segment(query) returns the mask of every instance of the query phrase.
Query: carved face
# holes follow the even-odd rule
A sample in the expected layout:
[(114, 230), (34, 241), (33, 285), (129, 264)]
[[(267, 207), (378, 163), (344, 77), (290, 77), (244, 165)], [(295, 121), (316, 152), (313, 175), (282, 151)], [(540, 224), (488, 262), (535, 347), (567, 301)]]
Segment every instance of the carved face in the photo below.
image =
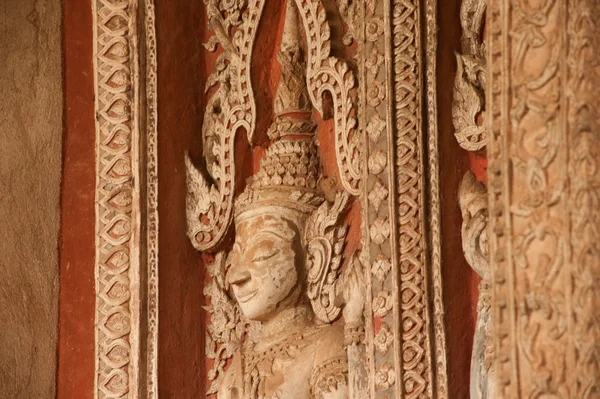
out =
[(291, 222), (276, 214), (261, 214), (245, 220), (236, 225), (236, 240), (233, 247), (231, 266), (227, 275), (228, 281), (231, 285), (234, 295), (244, 315), (251, 320), (265, 321), (285, 306), (284, 301), (289, 297), (299, 281), (298, 267), (301, 257), (299, 253), (301, 249), (299, 235)]

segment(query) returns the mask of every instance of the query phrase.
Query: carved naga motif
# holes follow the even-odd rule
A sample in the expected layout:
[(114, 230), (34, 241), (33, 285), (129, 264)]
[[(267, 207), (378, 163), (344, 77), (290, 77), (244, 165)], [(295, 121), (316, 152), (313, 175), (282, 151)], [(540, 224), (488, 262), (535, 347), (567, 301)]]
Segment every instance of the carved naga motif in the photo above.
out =
[(482, 39), (482, 35), (486, 6), (486, 0), (464, 0), (461, 5), (460, 18), (463, 31), (461, 41), (462, 54), (456, 54), (457, 66), (454, 89), (454, 100), (452, 110), (453, 122), (455, 129), (455, 136), (462, 148), (471, 151), (477, 151), (486, 146), (486, 135), (483, 121), (477, 119), (484, 117), (482, 113), (485, 109), (486, 68), (485, 53), (485, 46)]
[(188, 235), (197, 249), (201, 251), (214, 249), (221, 241), (231, 224), (235, 183), (234, 143), (236, 133), (241, 129), (245, 130), (251, 144), (255, 127), (255, 106), (250, 76), (250, 66), (253, 46), (258, 25), (265, 0), (235, 0), (229, 1), (205, 0), (209, 23), (215, 33), (204, 46), (210, 51), (216, 51), (219, 44), (224, 51), (217, 57), (215, 70), (207, 80), (205, 91), (213, 91), (207, 105), (202, 131), (205, 156), (209, 175), (216, 184), (211, 184), (203, 174), (195, 168), (187, 156), (186, 164), (188, 187), (188, 195), (186, 203), (188, 218)]

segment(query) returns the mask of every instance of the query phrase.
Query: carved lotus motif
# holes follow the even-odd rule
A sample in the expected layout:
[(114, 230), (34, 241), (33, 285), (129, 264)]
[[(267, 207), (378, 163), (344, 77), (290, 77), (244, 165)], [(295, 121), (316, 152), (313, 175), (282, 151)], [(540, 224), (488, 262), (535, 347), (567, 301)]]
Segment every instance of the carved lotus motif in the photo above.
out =
[(106, 58), (111, 61), (123, 61), (127, 59), (129, 55), (129, 50), (127, 44), (122, 41), (116, 41), (103, 50), (102, 56)]
[(131, 324), (129, 313), (126, 309), (121, 306), (115, 308), (101, 321), (101, 327), (104, 333), (111, 338), (114, 339), (120, 338), (128, 334), (130, 330)]
[(384, 30), (384, 24), (382, 18), (377, 17), (371, 19), (367, 22), (366, 31), (366, 36), (367, 40), (374, 42), (383, 34)]
[(129, 180), (131, 176), (131, 160), (129, 156), (125, 155), (115, 159), (108, 167), (105, 173), (109, 177), (115, 182), (123, 182)]
[(376, 150), (369, 156), (368, 165), (370, 173), (375, 175), (379, 174), (384, 171), (385, 167), (387, 164), (387, 158), (386, 154), (382, 151)]
[(127, 28), (128, 24), (127, 18), (122, 15), (118, 14), (117, 14), (110, 16), (106, 21), (105, 19), (104, 25), (112, 31), (115, 32), (120, 31), (126, 28)]
[(129, 355), (130, 349), (127, 342), (124, 340), (120, 339), (114, 341), (109, 347), (103, 355), (103, 359), (113, 368), (120, 368), (126, 365), (129, 361)]
[(129, 379), (127, 373), (121, 369), (116, 369), (111, 371), (108, 375), (105, 380), (99, 388), (109, 397), (120, 397), (128, 392), (129, 384)]
[(389, 364), (385, 364), (376, 372), (375, 379), (375, 384), (378, 389), (383, 390), (387, 390), (395, 384), (395, 370), (393, 366)]
[(371, 202), (377, 211), (378, 211), (382, 203), (387, 199), (389, 192), (387, 188), (382, 184), (380, 180), (376, 180), (374, 185), (368, 196), (368, 198)]
[(379, 280), (384, 281), (392, 267), (390, 262), (383, 254), (379, 254), (376, 259), (372, 266), (371, 270), (372, 274), (378, 278)]
[(132, 191), (131, 187), (126, 186), (124, 189), (120, 189), (116, 192), (108, 199), (107, 203), (116, 208), (127, 209), (131, 206), (133, 198)]
[(373, 298), (373, 303), (372, 305), (375, 316), (384, 317), (392, 310), (393, 306), (393, 301), (391, 292), (386, 290), (382, 290)]
[(123, 153), (129, 150), (130, 146), (130, 133), (129, 129), (122, 125), (115, 127), (108, 138), (104, 143), (105, 146), (109, 148), (113, 151)]
[(104, 79), (103, 84), (109, 88), (115, 90), (121, 91), (125, 90), (129, 88), (130, 79), (129, 78), (129, 74), (127, 70), (123, 68), (119, 68), (111, 74)]
[(128, 268), (129, 264), (129, 255), (126, 249), (122, 249), (124, 250), (119, 250), (111, 254), (108, 258), (105, 263), (106, 267), (110, 273), (115, 274), (122, 273)]
[(407, 336), (412, 336), (419, 333), (424, 323), (423, 319), (419, 315), (414, 312), (406, 314), (403, 320), (402, 324), (404, 332)]
[(393, 333), (389, 327), (386, 323), (382, 323), (379, 332), (375, 335), (374, 340), (374, 344), (378, 351), (384, 354), (386, 353), (393, 343)]
[(366, 130), (369, 137), (373, 142), (377, 142), (384, 131), (386, 127), (386, 123), (377, 115), (371, 119), (367, 125)]
[(379, 106), (386, 96), (385, 85), (381, 83), (377, 80), (373, 80), (369, 85), (367, 92), (367, 102), (371, 107), (375, 107)]
[(115, 124), (124, 122), (129, 120), (131, 112), (130, 104), (126, 99), (122, 98), (118, 98), (110, 104), (104, 112), (109, 120), (110, 119)]
[(119, 245), (124, 243), (129, 237), (131, 230), (131, 224), (129, 219), (123, 216), (118, 219), (114, 220), (110, 225), (106, 227), (102, 234), (106, 239), (114, 245)]
[(384, 243), (389, 237), (390, 233), (390, 229), (389, 220), (381, 218), (377, 218), (373, 223), (370, 229), (370, 236), (372, 241), (376, 244), (380, 245)]
[(120, 305), (124, 303), (128, 300), (130, 296), (129, 285), (129, 279), (124, 276), (119, 276), (114, 278), (107, 284), (104, 289), (100, 294), (106, 302), (114, 306)]

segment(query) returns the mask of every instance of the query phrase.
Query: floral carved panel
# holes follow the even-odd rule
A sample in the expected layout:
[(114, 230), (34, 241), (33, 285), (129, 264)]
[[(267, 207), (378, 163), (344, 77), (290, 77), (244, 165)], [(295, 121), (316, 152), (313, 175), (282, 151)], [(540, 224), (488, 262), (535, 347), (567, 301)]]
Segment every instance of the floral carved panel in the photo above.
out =
[(487, 38), (488, 89), (487, 93), (488, 129), (490, 239), (490, 261), (492, 268), (492, 307), (497, 397), (595, 397), (599, 392), (598, 343), (599, 332), (597, 287), (600, 277), (598, 244), (600, 172), (598, 168), (600, 143), (598, 114), (600, 102), (597, 90), (599, 82), (599, 27), (600, 6), (597, 1), (560, 1), (548, 0), (537, 2), (493, 0), (488, 3)]

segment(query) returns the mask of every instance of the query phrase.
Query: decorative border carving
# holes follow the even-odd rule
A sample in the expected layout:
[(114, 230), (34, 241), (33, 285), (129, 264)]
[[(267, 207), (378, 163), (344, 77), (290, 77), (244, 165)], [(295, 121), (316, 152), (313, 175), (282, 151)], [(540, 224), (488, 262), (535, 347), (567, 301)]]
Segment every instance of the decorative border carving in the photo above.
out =
[(493, 272), (492, 301), (495, 347), (495, 363), (498, 397), (541, 397), (545, 396), (584, 397), (597, 392), (599, 379), (597, 362), (599, 328), (597, 295), (593, 288), (600, 278), (598, 243), (600, 176), (598, 165), (600, 146), (598, 119), (600, 99), (597, 94), (600, 44), (598, 22), (600, 7), (596, 0), (542, 1), (534, 7), (525, 1), (491, 0), (488, 11), (488, 43), (489, 89), (487, 94), (490, 222), (490, 260)]
[[(95, 388), (94, 397), (99, 398), (136, 398), (144, 395), (156, 397), (156, 364), (158, 309), (158, 254), (156, 94), (156, 56), (153, 0), (146, 0), (140, 12), (136, 0), (100, 0), (92, 2), (94, 29), (94, 64), (96, 127), (96, 243)], [(144, 37), (145, 69), (141, 78), (140, 37)], [(144, 15), (145, 32), (138, 31), (138, 11)], [(142, 284), (148, 284), (147, 297), (142, 298)], [(142, 373), (145, 368), (147, 385), (141, 386)], [(147, 306), (147, 313), (142, 313), (142, 300)], [(148, 349), (146, 353), (141, 353), (142, 341)], [(147, 267), (147, 271), (142, 274), (142, 267)], [(142, 315), (148, 319), (142, 321)]]
[[(362, 52), (359, 67), (361, 102), (361, 124), (366, 142), (364, 160), (366, 166), (362, 198), (364, 231), (363, 262), (369, 265), (366, 331), (370, 397), (414, 397), (447, 398), (446, 356), (442, 301), (439, 204), (435, 58), (437, 42), (436, 33), (436, 1), (399, 1), (365, 3), (358, 20), (365, 20)], [(391, 331), (393, 345), (379, 345)], [(421, 33), (425, 22), (425, 35)]]
[(147, 293), (145, 299), (147, 312), (145, 316), (147, 325), (145, 359), (146, 367), (146, 394), (149, 399), (158, 398), (158, 325), (159, 313), (158, 302), (159, 298), (158, 275), (158, 224), (159, 220), (158, 209), (158, 136), (157, 125), (158, 121), (157, 104), (157, 59), (154, 0), (144, 0), (145, 10), (144, 16), (145, 36), (145, 56), (146, 68), (145, 83), (146, 105), (145, 109), (146, 119), (145, 167), (146, 201), (146, 245), (147, 281), (141, 282), (147, 286)]

